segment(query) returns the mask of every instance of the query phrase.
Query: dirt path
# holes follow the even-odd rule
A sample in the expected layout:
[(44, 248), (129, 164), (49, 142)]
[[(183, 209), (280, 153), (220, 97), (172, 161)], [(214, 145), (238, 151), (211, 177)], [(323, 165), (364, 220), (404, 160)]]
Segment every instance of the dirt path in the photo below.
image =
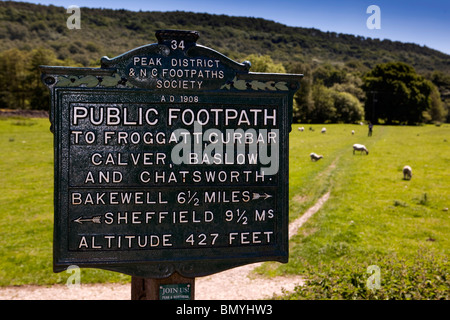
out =
[[(195, 283), (195, 300), (240, 300), (263, 299), (271, 298), (275, 294), (280, 294), (284, 291), (293, 291), (296, 286), (304, 284), (301, 276), (286, 276), (270, 278), (266, 278), (252, 273), (253, 269), (260, 265), (260, 263), (256, 263), (232, 269), (206, 277), (196, 278)], [(68, 287), (64, 285), (42, 286), (30, 286), (6, 287), (0, 288), (0, 300), (129, 300), (131, 295), (131, 289), (130, 284), (81, 284), (77, 286)], [(295, 235), (300, 227), (315, 213), (316, 213), (329, 198), (330, 192), (328, 192), (317, 201), (315, 205), (310, 208), (300, 217), (289, 225), (289, 237)]]

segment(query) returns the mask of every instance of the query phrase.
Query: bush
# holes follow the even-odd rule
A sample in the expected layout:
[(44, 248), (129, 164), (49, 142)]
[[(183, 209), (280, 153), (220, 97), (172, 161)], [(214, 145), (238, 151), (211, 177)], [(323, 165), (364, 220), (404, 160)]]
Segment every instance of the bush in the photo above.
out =
[(318, 267), (308, 266), (307, 280), (305, 285), (296, 287), (295, 292), (291, 294), (278, 297), (278, 299), (319, 299), (358, 300), (362, 299), (373, 300), (424, 300), (428, 299), (439, 300), (450, 300), (450, 271), (448, 257), (440, 255), (436, 255), (424, 249), (418, 251), (417, 256), (410, 258), (399, 258), (394, 254), (383, 257), (378, 256), (368, 260), (380, 268), (380, 284), (378, 289), (372, 286), (371, 290), (367, 283), (372, 281), (374, 274), (367, 271), (370, 264), (353, 261), (345, 256), (346, 262), (321, 263)]
[(353, 123), (361, 121), (364, 117), (364, 110), (362, 105), (357, 98), (350, 93), (346, 92), (340, 92), (320, 84), (314, 84), (310, 90), (310, 93), (306, 92), (303, 92), (296, 96), (294, 111), (296, 117), (299, 117), (301, 122), (326, 123)]
[(333, 91), (334, 100), (334, 104), (336, 111), (336, 122), (354, 123), (364, 119), (364, 110), (362, 105), (356, 97), (351, 94), (347, 92), (341, 92)]

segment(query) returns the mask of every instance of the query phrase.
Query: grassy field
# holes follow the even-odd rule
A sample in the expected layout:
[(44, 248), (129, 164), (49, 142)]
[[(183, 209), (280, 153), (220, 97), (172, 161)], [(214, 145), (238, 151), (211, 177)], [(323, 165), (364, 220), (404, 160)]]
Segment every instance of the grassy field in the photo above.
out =
[[(327, 125), (327, 134), (320, 134), (320, 126), (312, 126), (315, 131), (306, 130), (300, 133), (295, 126), (290, 137), (290, 214), (292, 219), (298, 216), (322, 194), (331, 190), (330, 198), (319, 212), (311, 218), (290, 243), (290, 261), (287, 265), (267, 264), (261, 269), (268, 274), (306, 274), (311, 285), (286, 298), (321, 298), (342, 299), (365, 298), (450, 298), (450, 268), (448, 262), (450, 243), (450, 143), (450, 125), (409, 127), (375, 126), (373, 136), (367, 137), (367, 127), (351, 125)], [(371, 274), (367, 273), (367, 268), (372, 265), (380, 267), (381, 289), (372, 292), (367, 290), (366, 283)], [(352, 154), (353, 143), (363, 143), (369, 150), (369, 155)], [(409, 164), (413, 169), (413, 178), (409, 181), (403, 180), (402, 167)], [(308, 156), (311, 151), (325, 156), (319, 162), (312, 162)], [(351, 130), (357, 131), (353, 136)]]
[[(52, 272), (53, 213), (53, 136), (49, 129), (51, 124), (47, 119), (35, 118), (0, 118), (0, 147), (2, 151), (0, 161), (0, 204), (1, 208), (0, 217), (0, 285), (44, 284), (65, 283), (71, 274), (63, 272), (56, 274)], [(130, 277), (116, 273), (91, 269), (82, 269), (82, 283), (94, 282), (127, 281)]]
[[(373, 137), (367, 137), (367, 126), (343, 125), (326, 125), (327, 133), (320, 133), (321, 125), (304, 125), (305, 131), (300, 133), (294, 125), (290, 138), (290, 220), (297, 218), (323, 194), (330, 190), (330, 199), (300, 230), (290, 243), (290, 260), (288, 264), (266, 263), (258, 271), (270, 276), (284, 274), (304, 274), (310, 284), (283, 299), (424, 298), (449, 298), (450, 273), (448, 259), (450, 244), (450, 125), (409, 127), (403, 126), (375, 126)], [(65, 283), (70, 275), (64, 272), (57, 274), (52, 273), (53, 192), (53, 137), (49, 129), (49, 123), (47, 119), (0, 118), (0, 145), (2, 152), (0, 160), (0, 285), (42, 284)], [(92, 269), (82, 269), (81, 282), (129, 281), (129, 277), (116, 273)], [(366, 282), (370, 276), (366, 269), (371, 265), (379, 266), (382, 287), (374, 291), (367, 291)], [(369, 155), (352, 154), (353, 143), (364, 143), (369, 150)], [(409, 181), (403, 180), (402, 167), (407, 164), (413, 168), (413, 178)], [(325, 157), (317, 162), (312, 162), (308, 156), (313, 151)]]

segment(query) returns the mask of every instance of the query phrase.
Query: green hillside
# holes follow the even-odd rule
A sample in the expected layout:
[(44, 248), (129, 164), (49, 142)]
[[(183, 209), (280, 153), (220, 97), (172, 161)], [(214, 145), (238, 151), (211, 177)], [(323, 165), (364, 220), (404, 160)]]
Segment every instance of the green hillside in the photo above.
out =
[[(361, 65), (371, 68), (379, 63), (391, 61), (400, 61), (410, 64), (419, 72), (439, 70), (450, 74), (450, 56), (432, 49), (413, 44), (367, 38), (331, 32), (323, 32), (316, 29), (292, 27), (259, 18), (233, 17), (222, 15), (199, 14), (187, 12), (134, 12), (123, 10), (95, 9), (81, 8), (81, 29), (67, 29), (66, 22), (69, 15), (63, 7), (37, 5), (26, 3), (5, 1), (0, 3), (0, 39), (3, 50), (11, 48), (29, 49), (41, 46), (53, 49), (59, 59), (66, 59), (70, 57), (76, 62), (85, 65), (97, 64), (101, 56), (106, 55), (112, 57), (138, 46), (156, 42), (154, 32), (158, 29), (179, 29), (198, 30), (201, 36), (199, 43), (215, 49), (231, 57), (238, 59), (253, 53), (267, 54), (279, 62), (292, 62), (321, 63), (325, 62), (342, 63), (357, 60)], [(252, 13), (243, 12), (243, 15)]]
[[(294, 99), (294, 120), (311, 123), (336, 122), (358, 122), (364, 120), (372, 120), (366, 109), (372, 106), (373, 95), (368, 96), (364, 89), (364, 76), (380, 63), (401, 62), (413, 67), (413, 72), (432, 82), (431, 90), (434, 94), (425, 93), (425, 100), (430, 100), (422, 122), (434, 123), (450, 121), (450, 56), (441, 52), (415, 44), (375, 39), (308, 28), (291, 27), (261, 18), (235, 17), (187, 12), (138, 12), (123, 10), (81, 8), (81, 29), (68, 29), (67, 21), (71, 14), (63, 7), (38, 5), (22, 2), (1, 1), (0, 6), (0, 108), (27, 109), (48, 109), (48, 91), (40, 82), (39, 65), (91, 66), (98, 67), (102, 56), (113, 57), (140, 46), (156, 42), (155, 31), (161, 29), (174, 29), (195, 30), (200, 32), (199, 44), (212, 48), (239, 62), (249, 59), (252, 63), (251, 71), (301, 73), (305, 75), (301, 89)], [(251, 15), (248, 11), (242, 15)], [(341, 110), (348, 110), (345, 115)]]

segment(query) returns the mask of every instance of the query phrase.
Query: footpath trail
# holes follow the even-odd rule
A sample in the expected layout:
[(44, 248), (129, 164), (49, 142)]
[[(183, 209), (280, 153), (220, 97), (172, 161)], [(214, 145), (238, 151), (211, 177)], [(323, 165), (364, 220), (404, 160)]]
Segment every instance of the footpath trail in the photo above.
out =
[[(256, 263), (235, 268), (209, 276), (196, 278), (195, 283), (195, 300), (250, 300), (267, 299), (287, 291), (293, 291), (296, 286), (303, 284), (302, 276), (282, 276), (269, 278), (254, 274), (252, 271), (262, 263)], [(78, 286), (67, 287), (66, 285), (38, 286), (31, 285), (0, 288), (0, 300), (129, 300), (131, 296), (131, 288), (130, 284), (81, 284)], [(295, 235), (300, 227), (315, 213), (316, 213), (329, 198), (330, 192), (327, 192), (310, 208), (300, 217), (289, 225), (289, 237)]]

